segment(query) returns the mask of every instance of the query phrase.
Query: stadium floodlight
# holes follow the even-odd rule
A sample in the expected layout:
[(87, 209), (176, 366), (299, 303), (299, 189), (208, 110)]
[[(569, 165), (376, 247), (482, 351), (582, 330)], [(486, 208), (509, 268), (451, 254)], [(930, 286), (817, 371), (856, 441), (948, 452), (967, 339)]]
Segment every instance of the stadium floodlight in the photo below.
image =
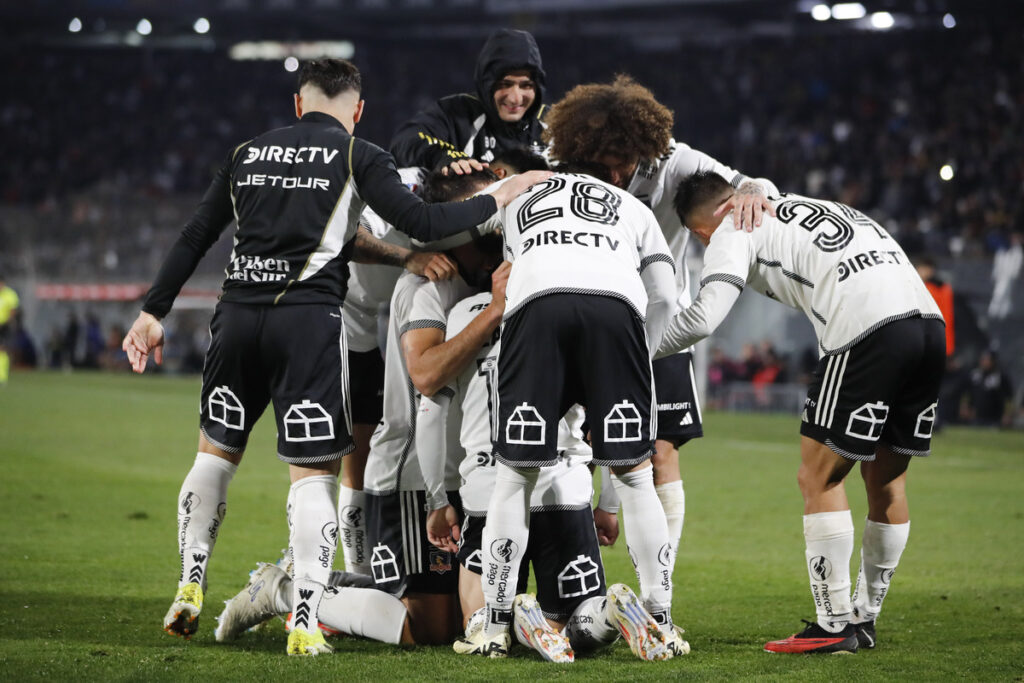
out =
[(284, 61), (284, 68), (290, 72), (294, 72), (298, 70), (299, 66), (299, 60), (293, 56), (288, 56)]
[(949, 181), (953, 179), (954, 175), (954, 170), (951, 164), (946, 164), (941, 167), (939, 172), (940, 178), (944, 181)]
[(892, 14), (884, 11), (871, 13), (870, 21), (873, 28), (881, 30), (886, 30), (891, 28), (895, 25), (895, 20)]
[(957, 23), (955, 17), (950, 13), (946, 13), (943, 17), (942, 21), (944, 28), (951, 29), (955, 27)]
[(859, 3), (839, 3), (833, 5), (831, 9), (831, 17), (838, 20), (851, 20), (860, 19), (866, 16), (866, 10), (863, 4)]
[(250, 60), (264, 60), (275, 61), (293, 57), (299, 60), (313, 59), (324, 56), (345, 59), (351, 58), (354, 53), (354, 44), (349, 41), (320, 41), (289, 43), (274, 41), (259, 41), (257, 42), (242, 42), (234, 44), (229, 50), (230, 58), (237, 61)]
[(77, 33), (81, 31), (83, 27), (82, 21), (78, 17), (74, 17), (70, 22), (68, 28), (69, 32), (73, 33)]
[(831, 17), (831, 11), (828, 5), (822, 4), (817, 4), (812, 7), (810, 12), (813, 19), (817, 21), (828, 21)]
[(145, 36), (151, 34), (153, 27), (151, 22), (147, 19), (143, 17), (138, 23), (135, 30), (139, 34)]
[(204, 17), (200, 17), (194, 22), (193, 27), (194, 31), (199, 34), (205, 34), (209, 32), (211, 27), (209, 20)]

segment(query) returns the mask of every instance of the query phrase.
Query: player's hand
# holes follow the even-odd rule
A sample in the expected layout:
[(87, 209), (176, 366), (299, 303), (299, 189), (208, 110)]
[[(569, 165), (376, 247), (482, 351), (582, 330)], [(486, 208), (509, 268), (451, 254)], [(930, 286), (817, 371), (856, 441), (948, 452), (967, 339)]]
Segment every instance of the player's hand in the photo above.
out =
[(551, 177), (554, 173), (550, 171), (534, 170), (513, 176), (496, 189), (492, 195), (500, 208), (506, 206), (515, 198), (534, 185)]
[(448, 505), (443, 508), (431, 511), (426, 522), (427, 539), (437, 548), (451, 552), (457, 552), (458, 548), (457, 543), (460, 537), (457, 514), (453, 506)]
[(459, 175), (467, 174), (487, 168), (488, 164), (471, 158), (461, 159), (452, 162), (449, 166), (443, 167), (441, 171), (443, 175), (448, 175), (452, 173)]
[(767, 212), (770, 216), (776, 216), (775, 210), (768, 199), (759, 183), (749, 180), (742, 183), (731, 198), (720, 206), (714, 213), (714, 217), (719, 217), (730, 211), (734, 212), (734, 224), (736, 228), (750, 232), (761, 225), (763, 213)]
[(505, 305), (507, 284), (512, 267), (511, 263), (507, 261), (503, 261), (491, 275), (492, 289), (492, 300), (490, 306), (500, 310), (503, 313)]
[(457, 267), (451, 259), (445, 254), (436, 252), (413, 252), (406, 261), (405, 268), (411, 273), (422, 276), (433, 282), (452, 279), (457, 273)]
[(606, 511), (598, 507), (594, 509), (594, 521), (597, 533), (599, 544), (603, 546), (613, 546), (619, 535), (619, 522), (617, 514)]
[(158, 365), (162, 363), (162, 347), (164, 343), (164, 331), (162, 325), (156, 317), (146, 312), (141, 312), (126, 335), (122, 343), (122, 348), (126, 353), (133, 371), (140, 374), (144, 372), (150, 352)]

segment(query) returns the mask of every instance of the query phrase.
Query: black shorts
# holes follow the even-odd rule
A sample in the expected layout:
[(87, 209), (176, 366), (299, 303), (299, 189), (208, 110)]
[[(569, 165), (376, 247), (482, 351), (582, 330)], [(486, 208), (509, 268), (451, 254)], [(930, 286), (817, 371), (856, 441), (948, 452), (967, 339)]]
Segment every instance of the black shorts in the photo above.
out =
[(649, 459), (653, 451), (654, 422), (651, 366), (644, 325), (626, 302), (610, 296), (554, 293), (528, 302), (503, 323), (498, 364), (499, 377), (496, 454), (499, 461), (512, 467), (539, 467), (553, 465), (557, 460), (558, 421), (575, 402), (586, 408), (591, 434), (595, 465), (632, 466)]
[(322, 463), (338, 459), (353, 449), (349, 408), (345, 336), (340, 307), (324, 304), (287, 305), (278, 307), (221, 302), (217, 307), (210, 325), (212, 337), (204, 366), (200, 413), (200, 427), (207, 440), (224, 451), (235, 453), (243, 451), (252, 428), (269, 402), (273, 401), (278, 437), (278, 458), (290, 464)]
[[(527, 584), (527, 566), (532, 565), (536, 581), (538, 601), (545, 616), (556, 621), (566, 621), (584, 600), (604, 594), (606, 590), (603, 566), (591, 507), (572, 510), (544, 510), (531, 512), (529, 542), (522, 562), (517, 593), (525, 592)], [(467, 570), (477, 574), (483, 574), (480, 545), (486, 517), (467, 516), (462, 525), (458, 556), (460, 564)]]
[(349, 371), (352, 421), (356, 424), (375, 425), (381, 420), (383, 413), (384, 361), (379, 348), (364, 352), (348, 351), (348, 365)]
[(878, 329), (846, 351), (821, 358), (815, 370), (802, 416), (801, 434), (826, 445), (839, 455), (852, 460), (874, 460), (876, 446), (881, 444), (902, 455), (925, 456), (929, 454), (931, 437), (935, 422), (939, 389), (945, 365), (945, 331), (942, 321), (917, 317), (890, 323)]
[[(426, 537), (426, 524), (428, 509), (425, 491), (404, 491), (382, 495), (376, 495), (368, 491), (366, 495), (367, 546), (371, 549), (371, 572), (377, 588), (400, 597), (410, 593), (443, 594), (457, 594), (459, 585), (455, 554), (435, 548)], [(461, 511), (461, 499), (457, 491), (448, 491), (449, 500), (456, 509)]]
[(693, 367), (692, 352), (682, 352), (656, 360), (652, 363), (657, 403), (657, 439), (672, 442), (676, 448), (689, 440), (703, 436), (701, 411), (696, 389)]

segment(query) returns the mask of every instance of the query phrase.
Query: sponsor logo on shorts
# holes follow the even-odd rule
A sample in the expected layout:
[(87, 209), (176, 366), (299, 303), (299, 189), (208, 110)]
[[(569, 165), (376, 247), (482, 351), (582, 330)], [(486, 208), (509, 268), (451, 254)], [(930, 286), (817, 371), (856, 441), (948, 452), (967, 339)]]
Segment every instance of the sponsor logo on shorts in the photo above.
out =
[(243, 430), (245, 422), (245, 412), (244, 407), (239, 399), (225, 384), (214, 389), (210, 394), (207, 401), (207, 409), (209, 418), (213, 421), (222, 424), (228, 429)]
[(320, 403), (304, 399), (301, 403), (291, 405), (283, 418), (285, 430), (285, 440), (291, 442), (306, 442), (328, 440), (334, 439), (334, 422), (329, 414)]
[(607, 443), (640, 441), (642, 437), (641, 430), (641, 416), (636, 406), (628, 400), (624, 400), (614, 405), (604, 419), (604, 441)]
[(889, 406), (880, 401), (875, 403), (867, 403), (851, 412), (846, 430), (846, 434), (852, 437), (873, 442), (879, 439), (887, 419)]
[(373, 548), (371, 559), (371, 570), (375, 583), (379, 584), (397, 580), (400, 578), (397, 562), (394, 554), (388, 546), (383, 544), (379, 544)]
[(809, 562), (809, 568), (812, 575), (817, 581), (824, 581), (832, 574), (832, 566), (829, 560), (823, 556), (814, 556)]
[(657, 405), (657, 411), (666, 411), (687, 410), (691, 409), (690, 402), (675, 402), (673, 403), (661, 403)]
[(914, 436), (918, 438), (930, 439), (933, 433), (937, 411), (937, 401), (922, 411), (918, 416), (915, 428)]
[(684, 426), (693, 425), (694, 421), (690, 412), (691, 411), (686, 411), (683, 416), (679, 423), (680, 426)]
[(546, 422), (534, 406), (524, 402), (513, 410), (506, 423), (505, 430), (505, 439), (507, 444), (532, 445), (544, 445), (546, 436)]
[(451, 570), (452, 568), (451, 553), (437, 549), (431, 549), (429, 556), (429, 571), (442, 575)]
[(600, 585), (600, 566), (594, 562), (590, 556), (581, 554), (575, 559), (569, 562), (558, 575), (559, 598), (569, 598), (581, 596), (597, 590)]

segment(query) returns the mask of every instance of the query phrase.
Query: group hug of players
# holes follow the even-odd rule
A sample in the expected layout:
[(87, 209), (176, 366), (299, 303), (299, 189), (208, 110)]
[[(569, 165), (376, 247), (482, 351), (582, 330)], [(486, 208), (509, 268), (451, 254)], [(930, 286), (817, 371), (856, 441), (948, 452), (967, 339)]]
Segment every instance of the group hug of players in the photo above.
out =
[[(178, 499), (181, 575), (164, 628), (187, 638), (197, 630), (209, 559), (227, 508), (227, 491), (257, 418), (273, 402), (279, 458), (290, 466), (288, 551), (279, 563), (260, 565), (218, 618), (217, 640), (230, 639), (276, 615), (287, 615), (289, 655), (330, 653), (324, 634), (343, 633), (394, 643), (450, 643), (458, 653), (505, 657), (514, 637), (549, 661), (564, 662), (622, 637), (642, 660), (666, 660), (691, 650), (672, 618), (672, 575), (686, 510), (677, 449), (703, 433), (689, 347), (714, 332), (746, 286), (806, 313), (819, 340), (820, 360), (802, 413), (799, 482), (805, 503), (806, 564), (817, 617), (802, 632), (764, 645), (770, 652), (851, 652), (875, 646), (875, 621), (910, 532), (904, 480), (910, 458), (928, 454), (946, 348), (942, 317), (899, 245), (876, 222), (843, 204), (783, 193), (766, 179), (751, 179), (671, 137), (672, 113), (629, 77), (576, 87), (549, 110), (543, 104), (544, 72), (534, 38), (521, 30), (492, 34), (477, 59), (477, 93), (444, 97), (397, 131), (390, 153), (351, 135), (363, 112), (359, 72), (345, 60), (313, 60), (300, 70), (295, 125), (269, 131), (233, 149), (162, 267), (123, 345), (136, 372), (160, 357), (165, 317), (185, 280), (228, 224), (238, 224), (203, 375), (199, 447)], [(854, 529), (843, 481), (859, 461), (869, 502), (856, 589), (850, 594)], [(616, 541), (620, 507), (639, 592), (622, 583), (606, 587), (599, 545)], [(691, 233), (705, 246), (703, 272), (694, 298), (683, 260)], [(594, 466), (602, 469), (601, 501), (592, 509)], [(333, 571), (336, 544), (342, 544), (346, 571)], [(523, 592), (531, 564), (537, 594)]]

